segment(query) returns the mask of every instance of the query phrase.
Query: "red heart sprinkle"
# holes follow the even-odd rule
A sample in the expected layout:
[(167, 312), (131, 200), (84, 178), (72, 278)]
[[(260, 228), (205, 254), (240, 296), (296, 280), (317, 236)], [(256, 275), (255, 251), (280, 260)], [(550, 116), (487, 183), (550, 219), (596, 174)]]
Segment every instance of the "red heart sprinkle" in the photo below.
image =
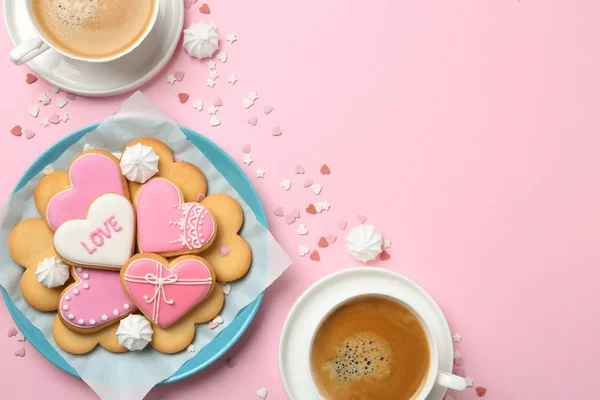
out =
[(21, 126), (17, 125), (10, 130), (10, 132), (15, 136), (21, 136), (22, 134), (22, 130)]
[(210, 14), (210, 10), (209, 6), (205, 3), (200, 7), (199, 11), (204, 14)]
[(321, 237), (318, 243), (318, 246), (322, 248), (324, 248), (328, 247), (329, 244), (326, 238), (325, 237)]
[(30, 73), (27, 73), (26, 78), (26, 82), (27, 84), (31, 84), (37, 81), (38, 79), (38, 77)]
[(329, 175), (330, 174), (330, 170), (328, 166), (325, 163), (321, 168), (320, 170), (321, 174), (325, 175)]
[(310, 256), (310, 259), (314, 261), (320, 261), (320, 256), (318, 252), (317, 251), (313, 251)]
[(488, 390), (484, 387), (479, 386), (474, 389), (479, 397), (483, 397), (486, 393), (487, 391)]
[(388, 260), (392, 257), (391, 256), (388, 252), (384, 250), (381, 254), (380, 257), (382, 261)]
[(182, 104), (187, 102), (189, 98), (189, 94), (185, 93), (179, 93), (178, 96), (179, 99)]
[(317, 213), (316, 209), (314, 205), (315, 204), (311, 204), (306, 208), (306, 212), (309, 214), (313, 214), (313, 215)]

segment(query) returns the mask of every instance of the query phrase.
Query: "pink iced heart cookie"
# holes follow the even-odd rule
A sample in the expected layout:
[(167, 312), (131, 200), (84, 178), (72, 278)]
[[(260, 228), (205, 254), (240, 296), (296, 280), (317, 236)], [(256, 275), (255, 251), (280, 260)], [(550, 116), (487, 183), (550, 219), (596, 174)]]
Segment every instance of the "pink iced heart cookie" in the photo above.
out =
[(85, 218), (89, 206), (96, 198), (106, 193), (115, 193), (127, 197), (129, 193), (116, 158), (109, 153), (98, 150), (82, 154), (73, 161), (69, 169), (69, 175), (71, 187), (54, 195), (50, 200), (46, 209), (46, 219), (51, 228), (55, 230), (67, 220)]
[(114, 271), (72, 267), (70, 272), (78, 282), (71, 285), (62, 293), (59, 304), (59, 315), (64, 325), (71, 330), (80, 333), (93, 333), (121, 319), (137, 309), (121, 285), (120, 274)]
[(169, 256), (197, 253), (204, 250), (210, 246), (214, 240), (217, 228), (215, 220), (207, 209), (197, 202), (184, 203), (182, 193), (176, 185), (163, 178), (154, 178), (144, 184), (138, 192), (135, 202), (137, 222), (137, 241), (140, 252), (153, 253)]
[(205, 259), (194, 256), (182, 256), (175, 259), (169, 264), (167, 260), (154, 254), (137, 254), (124, 266), (121, 272), (121, 279), (130, 297), (140, 310), (154, 323), (164, 328), (173, 324), (209, 295), (215, 285), (215, 272)]

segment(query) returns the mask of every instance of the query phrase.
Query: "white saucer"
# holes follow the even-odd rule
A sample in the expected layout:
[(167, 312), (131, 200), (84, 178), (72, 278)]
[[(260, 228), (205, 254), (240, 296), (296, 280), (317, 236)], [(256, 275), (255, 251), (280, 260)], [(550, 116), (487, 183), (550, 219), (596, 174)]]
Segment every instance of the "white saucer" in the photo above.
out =
[[(135, 50), (113, 62), (103, 63), (89, 63), (68, 58), (51, 49), (29, 62), (28, 66), (41, 77), (57, 87), (69, 92), (86, 96), (108, 96), (120, 94), (137, 88), (151, 79), (166, 65), (177, 47), (183, 27), (184, 11), (183, 0), (159, 0), (159, 12), (155, 26), (143, 43)], [(4, 0), (4, 10), (5, 24), (13, 44), (17, 45), (36, 36), (26, 11), (26, 0)]]
[[(439, 352), (439, 367), (441, 371), (452, 372), (453, 360), (453, 347), (450, 329), (442, 311), (430, 295), (415, 283), (399, 274), (387, 270), (370, 267), (356, 267), (343, 270), (322, 278), (301, 295), (290, 311), (282, 329), (279, 347), (279, 363), (280, 373), (286, 392), (292, 400), (318, 400), (319, 397), (312, 383), (309, 368), (309, 352), (312, 336), (319, 323), (332, 307), (349, 297), (373, 293), (369, 288), (377, 287), (380, 294), (394, 295), (401, 292), (403, 301), (420, 314), (430, 327)], [(436, 385), (426, 400), (441, 400), (447, 389)]]

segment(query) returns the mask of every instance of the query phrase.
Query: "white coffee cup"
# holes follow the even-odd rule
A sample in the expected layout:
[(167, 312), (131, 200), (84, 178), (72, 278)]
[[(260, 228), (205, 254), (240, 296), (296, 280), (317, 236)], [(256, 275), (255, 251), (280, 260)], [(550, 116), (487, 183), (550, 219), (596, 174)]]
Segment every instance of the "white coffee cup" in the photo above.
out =
[(17, 66), (28, 62), (51, 48), (67, 57), (78, 60), (97, 63), (113, 61), (129, 53), (139, 46), (147, 36), (152, 29), (157, 20), (159, 4), (158, 0), (155, 1), (152, 18), (143, 34), (130, 46), (119, 53), (106, 57), (101, 58), (83, 57), (68, 52), (53, 45), (40, 28), (34, 15), (32, 7), (32, 0), (26, 0), (27, 4), (27, 15), (32, 25), (37, 37), (32, 38), (25, 41), (13, 49), (10, 54), (11, 59)]
[[(461, 391), (466, 389), (466, 382), (465, 378), (439, 370), (439, 355), (436, 343), (433, 337), (431, 329), (421, 315), (410, 306), (403, 301), (400, 296), (383, 295), (379, 293), (367, 293), (356, 296), (350, 297), (333, 306), (330, 310), (321, 320), (312, 336), (310, 349), (312, 350), (316, 334), (324, 321), (337, 309), (344, 304), (348, 302), (362, 297), (377, 296), (385, 297), (398, 302), (411, 310), (421, 323), (426, 333), (430, 352), (429, 368), (424, 383), (416, 394), (410, 400), (425, 400), (432, 390), (435, 384), (451, 389)], [(314, 380), (311, 373), (313, 387), (319, 398), (323, 399)], [(308, 354), (309, 360), (311, 355)], [(308, 363), (310, 366), (310, 359)]]

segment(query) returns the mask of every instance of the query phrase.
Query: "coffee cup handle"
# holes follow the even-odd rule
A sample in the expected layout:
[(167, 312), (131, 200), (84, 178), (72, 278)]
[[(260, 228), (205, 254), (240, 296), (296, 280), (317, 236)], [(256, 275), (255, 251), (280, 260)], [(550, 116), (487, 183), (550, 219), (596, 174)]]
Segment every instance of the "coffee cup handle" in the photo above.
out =
[(436, 379), (436, 384), (447, 388), (455, 390), (462, 391), (466, 389), (466, 382), (465, 378), (455, 375), (441, 371), (438, 372)]
[(28, 62), (35, 57), (49, 49), (49, 46), (40, 39), (38, 38), (34, 38), (26, 41), (13, 49), (10, 53), (11, 60), (17, 65), (20, 65)]

